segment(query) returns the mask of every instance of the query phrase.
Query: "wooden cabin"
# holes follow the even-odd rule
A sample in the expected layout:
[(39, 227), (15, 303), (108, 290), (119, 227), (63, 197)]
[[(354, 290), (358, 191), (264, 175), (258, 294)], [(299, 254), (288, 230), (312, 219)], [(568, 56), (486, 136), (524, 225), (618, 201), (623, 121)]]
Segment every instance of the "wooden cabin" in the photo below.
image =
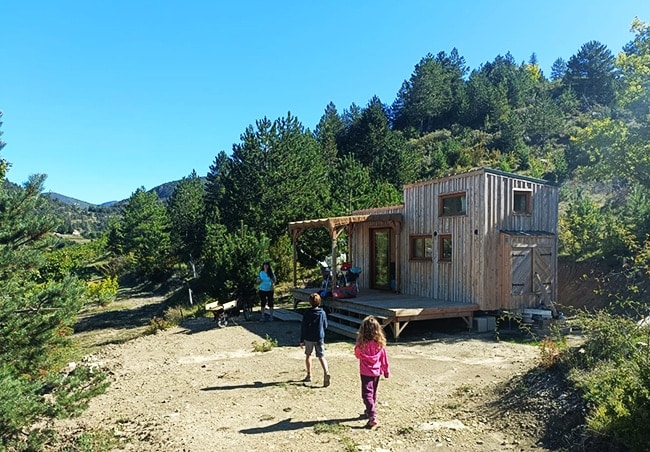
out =
[[(520, 314), (524, 309), (538, 307), (544, 298), (557, 299), (557, 234), (559, 193), (557, 185), (538, 179), (486, 168), (404, 186), (403, 205), (352, 212), (351, 216), (293, 222), (289, 224), (295, 247), (300, 234), (306, 227), (327, 227), (332, 238), (332, 261), (336, 261), (336, 240), (344, 229), (348, 234), (350, 259), (353, 265), (363, 267), (359, 282), (361, 288), (388, 292), (409, 297), (419, 297), (423, 303), (441, 303), (453, 306), (471, 326), (472, 311), (508, 311)], [(397, 322), (390, 314), (387, 310), (386, 325)], [(399, 296), (392, 302), (399, 311)], [(293, 294), (301, 300), (300, 287)], [(409, 320), (418, 320), (410, 312)]]

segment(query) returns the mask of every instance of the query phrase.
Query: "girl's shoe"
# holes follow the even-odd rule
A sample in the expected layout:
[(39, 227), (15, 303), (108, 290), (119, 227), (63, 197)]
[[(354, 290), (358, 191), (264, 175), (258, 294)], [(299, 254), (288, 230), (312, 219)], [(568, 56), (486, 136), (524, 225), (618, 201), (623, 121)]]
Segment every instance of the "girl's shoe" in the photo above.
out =
[(378, 425), (378, 422), (375, 420), (377, 419), (371, 419), (366, 423), (365, 428), (370, 429), (371, 429)]

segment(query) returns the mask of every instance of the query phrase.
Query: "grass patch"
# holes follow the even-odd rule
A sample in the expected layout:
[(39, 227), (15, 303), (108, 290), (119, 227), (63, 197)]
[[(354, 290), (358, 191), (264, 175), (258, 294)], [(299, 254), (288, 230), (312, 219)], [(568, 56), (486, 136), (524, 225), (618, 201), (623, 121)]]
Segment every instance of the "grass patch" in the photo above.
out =
[(347, 427), (337, 423), (318, 422), (314, 426), (314, 432), (318, 434), (326, 433), (339, 434), (347, 432)]
[(349, 431), (349, 427), (337, 423), (319, 422), (314, 425), (314, 432), (317, 434), (331, 434), (337, 436), (341, 444), (343, 450), (347, 452), (358, 452), (358, 445), (349, 437), (345, 434)]
[(267, 352), (278, 346), (278, 340), (270, 337), (267, 333), (264, 342), (252, 341), (253, 351), (258, 352)]
[(120, 445), (120, 440), (113, 432), (102, 430), (94, 430), (90, 431), (86, 431), (73, 438), (62, 439), (56, 449), (65, 452), (104, 452), (114, 450)]

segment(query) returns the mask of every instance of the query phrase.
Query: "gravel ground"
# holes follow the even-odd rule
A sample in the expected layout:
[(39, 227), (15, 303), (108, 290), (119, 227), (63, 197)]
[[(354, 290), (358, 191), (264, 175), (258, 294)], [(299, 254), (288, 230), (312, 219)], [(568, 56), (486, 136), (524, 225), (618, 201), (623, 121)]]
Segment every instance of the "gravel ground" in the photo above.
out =
[[(467, 451), (504, 450), (558, 450), (569, 445), (582, 422), (585, 410), (558, 373), (537, 371), (540, 358), (538, 347), (514, 341), (497, 340), (494, 334), (469, 333), (461, 326), (439, 321), (416, 322), (408, 325), (399, 341), (387, 344), (392, 376), (379, 383), (379, 426), (370, 431), (364, 428), (357, 361), (353, 354), (353, 340), (330, 333), (326, 340), (326, 351), (332, 374), (332, 386), (323, 389), (320, 365), (314, 361), (314, 382), (304, 384), (304, 352), (298, 347), (299, 325), (296, 321), (258, 322), (259, 312), (250, 322), (241, 318), (221, 329), (209, 318), (187, 319), (180, 327), (124, 341), (143, 329), (142, 318), (151, 318), (162, 298), (137, 297), (116, 302), (109, 313), (96, 311), (81, 318), (76, 339), (98, 351), (86, 359), (109, 371), (111, 384), (106, 393), (92, 400), (89, 409), (78, 418), (57, 423), (57, 431), (70, 440), (83, 432), (109, 432), (120, 440), (114, 450), (155, 451), (271, 450), (292, 451), (390, 451), (461, 450)], [(269, 337), (278, 343), (268, 352), (254, 351)]]

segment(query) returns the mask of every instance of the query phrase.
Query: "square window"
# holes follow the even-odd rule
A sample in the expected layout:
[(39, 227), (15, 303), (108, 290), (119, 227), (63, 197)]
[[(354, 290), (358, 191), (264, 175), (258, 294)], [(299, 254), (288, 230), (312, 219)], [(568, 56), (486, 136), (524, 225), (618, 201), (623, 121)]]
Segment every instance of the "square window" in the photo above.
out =
[(432, 237), (428, 235), (420, 235), (416, 236), (411, 236), (410, 239), (411, 246), (410, 247), (410, 256), (412, 260), (431, 260), (433, 255), (432, 246)]
[(531, 205), (531, 191), (521, 191), (515, 190), (513, 193), (513, 212), (516, 214), (529, 214), (532, 212)]
[(438, 243), (439, 247), (438, 251), (439, 253), (438, 260), (440, 261), (447, 262), (451, 261), (452, 257), (452, 239), (451, 235), (439, 235)]
[(441, 195), (439, 199), (439, 216), (465, 215), (467, 209), (466, 200), (466, 193), (455, 193), (457, 194), (445, 195)]

